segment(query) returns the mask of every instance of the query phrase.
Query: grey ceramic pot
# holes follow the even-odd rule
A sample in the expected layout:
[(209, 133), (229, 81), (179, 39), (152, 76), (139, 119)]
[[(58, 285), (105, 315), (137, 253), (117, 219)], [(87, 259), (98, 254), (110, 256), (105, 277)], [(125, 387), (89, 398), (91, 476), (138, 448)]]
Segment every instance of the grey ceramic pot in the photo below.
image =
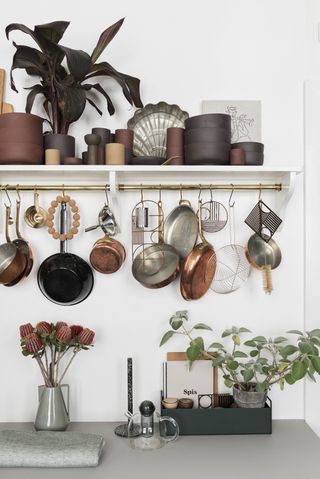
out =
[[(233, 388), (233, 395), (235, 403), (241, 408), (264, 408), (267, 398), (267, 391), (259, 392), (253, 391), (255, 390), (249, 391), (242, 391), (235, 385)], [(255, 383), (250, 383), (250, 384), (253, 390), (255, 386)]]
[[(36, 430), (63, 431), (66, 429), (69, 423), (69, 385), (62, 385), (57, 387), (51, 387), (39, 386), (39, 404), (34, 425)], [(67, 405), (66, 405), (62, 391), (62, 387), (67, 387)]]
[(221, 141), (230, 143), (231, 139), (231, 133), (229, 129), (222, 128), (216, 127), (206, 128), (197, 128), (186, 130), (184, 140), (186, 144), (204, 142), (210, 142)]
[(185, 129), (205, 128), (209, 128), (216, 127), (227, 129), (231, 132), (231, 116), (227, 114), (214, 113), (216, 114), (204, 114), (191, 117), (185, 120)]
[(229, 160), (230, 144), (227, 142), (205, 142), (201, 143), (192, 143), (185, 145), (185, 164), (201, 164), (224, 165), (229, 164)]

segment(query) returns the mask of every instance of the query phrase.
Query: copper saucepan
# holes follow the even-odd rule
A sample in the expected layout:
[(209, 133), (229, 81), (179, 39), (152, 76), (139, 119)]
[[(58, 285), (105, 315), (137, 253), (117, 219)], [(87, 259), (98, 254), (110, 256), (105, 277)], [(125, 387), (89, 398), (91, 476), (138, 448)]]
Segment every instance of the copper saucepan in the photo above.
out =
[(193, 300), (200, 299), (209, 289), (215, 274), (216, 268), (216, 255), (213, 246), (204, 238), (202, 231), (201, 220), (202, 202), (199, 198), (198, 224), (200, 237), (202, 242), (196, 245), (186, 259), (181, 273), (180, 288), (181, 293), (184, 299), (189, 300)]
[(9, 234), (10, 207), (6, 205), (6, 240), (8, 241), (0, 246), (0, 283), (5, 284), (11, 283), (13, 281), (22, 274), (26, 267), (27, 263), (26, 258), (16, 245), (10, 241)]

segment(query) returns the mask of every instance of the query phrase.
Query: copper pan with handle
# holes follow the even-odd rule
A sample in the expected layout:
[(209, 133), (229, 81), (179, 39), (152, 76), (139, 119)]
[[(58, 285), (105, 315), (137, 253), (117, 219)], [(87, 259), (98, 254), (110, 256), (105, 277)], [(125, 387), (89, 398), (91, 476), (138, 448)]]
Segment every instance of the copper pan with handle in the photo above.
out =
[(182, 295), (185, 300), (196, 300), (204, 296), (209, 289), (215, 274), (216, 268), (216, 256), (214, 248), (205, 238), (202, 232), (201, 218), (202, 204), (201, 198), (198, 202), (199, 211), (198, 212), (198, 225), (201, 242), (195, 246), (191, 252), (187, 257), (182, 268), (180, 283), (180, 290)]

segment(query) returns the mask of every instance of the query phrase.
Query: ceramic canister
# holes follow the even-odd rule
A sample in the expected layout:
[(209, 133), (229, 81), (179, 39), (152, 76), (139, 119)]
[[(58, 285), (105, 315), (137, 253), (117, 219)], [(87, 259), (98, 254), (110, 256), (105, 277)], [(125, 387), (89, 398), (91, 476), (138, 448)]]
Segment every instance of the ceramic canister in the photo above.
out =
[(166, 153), (167, 160), (172, 159), (169, 163), (171, 165), (180, 165), (184, 164), (184, 128), (173, 127), (167, 129), (167, 155)]
[(109, 165), (121, 165), (125, 164), (125, 147), (123, 144), (117, 143), (110, 143), (105, 145), (105, 163)]

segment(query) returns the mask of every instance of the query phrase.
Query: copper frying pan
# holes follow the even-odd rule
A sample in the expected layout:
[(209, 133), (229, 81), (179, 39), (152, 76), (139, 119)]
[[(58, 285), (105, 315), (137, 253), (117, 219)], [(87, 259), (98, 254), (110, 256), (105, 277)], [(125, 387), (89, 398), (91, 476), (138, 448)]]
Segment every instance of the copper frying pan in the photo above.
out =
[(26, 260), (26, 266), (24, 270), (14, 280), (4, 285), (8, 287), (14, 286), (19, 283), (24, 279), (28, 277), (32, 269), (33, 265), (33, 253), (31, 248), (28, 242), (21, 235), (19, 226), (20, 220), (20, 210), (21, 202), (19, 198), (16, 203), (16, 232), (17, 238), (13, 242), (19, 251), (22, 253)]
[(200, 237), (202, 242), (195, 246), (186, 259), (181, 273), (180, 288), (181, 293), (184, 299), (189, 300), (193, 300), (200, 299), (209, 289), (215, 274), (216, 268), (216, 255), (213, 247), (205, 238), (202, 233), (201, 218), (202, 201), (199, 198), (198, 224)]

